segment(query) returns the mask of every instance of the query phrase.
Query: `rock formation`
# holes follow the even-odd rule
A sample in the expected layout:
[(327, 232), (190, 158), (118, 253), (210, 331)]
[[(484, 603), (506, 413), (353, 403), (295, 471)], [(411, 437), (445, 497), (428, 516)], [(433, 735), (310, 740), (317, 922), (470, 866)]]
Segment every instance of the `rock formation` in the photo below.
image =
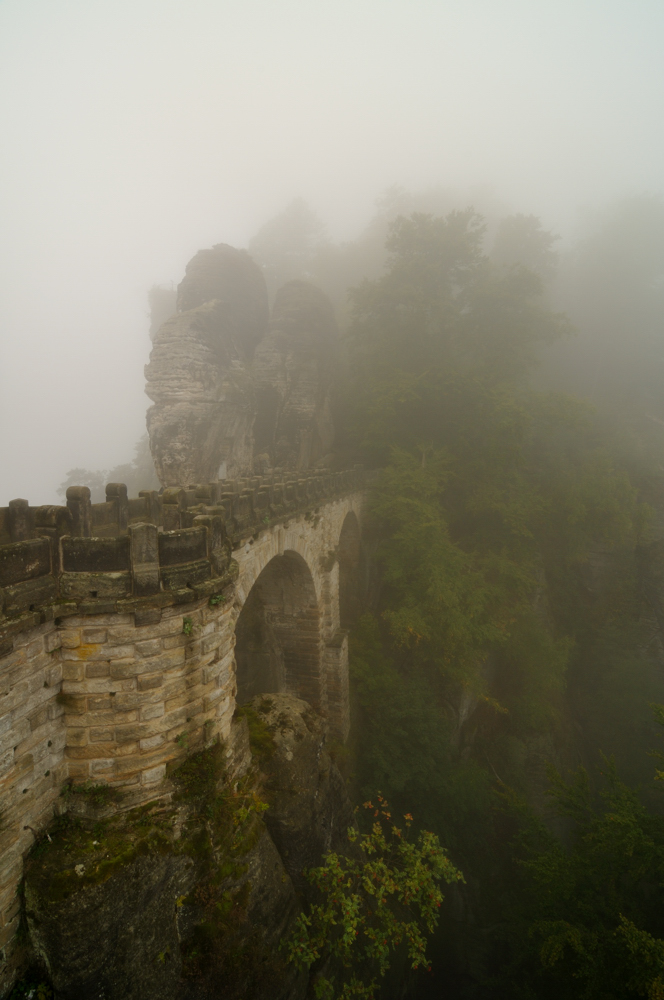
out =
[(199, 251), (186, 266), (184, 278), (178, 287), (177, 296), (177, 312), (185, 312), (214, 300), (222, 304), (222, 321), (219, 332), (226, 339), (230, 338), (245, 359), (250, 359), (257, 344), (266, 331), (269, 316), (267, 291), (262, 273), (247, 252), (238, 250), (226, 244), (217, 244), (212, 248)]
[(260, 714), (273, 737), (274, 751), (261, 764), (270, 806), (263, 817), (286, 870), (296, 889), (306, 897), (311, 896), (312, 890), (302, 872), (320, 863), (321, 856), (329, 851), (344, 854), (350, 850), (347, 831), (356, 822), (342, 776), (327, 752), (324, 720), (309, 704), (289, 694), (271, 694), (255, 697), (251, 703)]
[(159, 478), (164, 486), (184, 486), (240, 475), (252, 469), (252, 429), (255, 405), (248, 365), (256, 343), (267, 327), (267, 294), (261, 273), (247, 254), (222, 244), (197, 254), (187, 267), (185, 278), (178, 288), (178, 312), (159, 328), (146, 370), (147, 393), (154, 403), (147, 414), (151, 450)]
[(334, 439), (334, 429), (330, 408), (330, 392), (334, 373), (338, 334), (332, 306), (325, 294), (309, 283), (297, 280), (289, 282), (276, 294), (269, 331), (256, 350), (254, 368), (257, 403), (255, 431), (255, 454), (268, 453), (274, 466), (303, 469), (313, 466), (330, 452)]
[(177, 294), (177, 312), (158, 329), (146, 373), (148, 395), (154, 402), (147, 415), (150, 446), (159, 478), (164, 486), (187, 486), (226, 478), (234, 480), (275, 466), (296, 470), (309, 468), (329, 453), (335, 437), (329, 402), (338, 337), (332, 306), (323, 293), (305, 281), (290, 281), (277, 294), (268, 331), (267, 293), (262, 273), (247, 253), (222, 244), (198, 252), (188, 265)]

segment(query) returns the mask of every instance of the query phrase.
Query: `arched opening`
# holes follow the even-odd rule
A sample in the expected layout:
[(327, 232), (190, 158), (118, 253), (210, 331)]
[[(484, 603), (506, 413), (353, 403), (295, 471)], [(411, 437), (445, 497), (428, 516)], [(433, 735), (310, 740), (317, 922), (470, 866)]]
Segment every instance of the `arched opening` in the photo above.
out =
[(258, 694), (288, 691), (307, 701), (317, 708), (321, 708), (321, 646), (319, 612), (313, 580), (307, 564), (299, 554), (289, 551), (272, 559), (257, 578), (238, 617), (235, 629), (236, 642), (235, 651), (237, 691), (236, 702), (241, 705)]
[(346, 516), (341, 531), (338, 548), (339, 570), (339, 604), (340, 624), (343, 629), (349, 629), (355, 621), (359, 612), (360, 586), (360, 533), (359, 524), (355, 513), (351, 511)]

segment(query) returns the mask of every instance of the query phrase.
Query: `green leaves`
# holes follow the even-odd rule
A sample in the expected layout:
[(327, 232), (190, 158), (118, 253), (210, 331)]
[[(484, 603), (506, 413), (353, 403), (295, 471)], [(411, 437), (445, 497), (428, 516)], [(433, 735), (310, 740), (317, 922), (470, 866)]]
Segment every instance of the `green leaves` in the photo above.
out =
[[(396, 220), (388, 236), (389, 268), (381, 280), (363, 283), (353, 294), (354, 317), (349, 336), (352, 375), (348, 410), (353, 412), (352, 432), (366, 459), (381, 467), (369, 500), (383, 582), (381, 614), (396, 664), (432, 673), (478, 697), (495, 696), (487, 689), (487, 661), (497, 656), (511, 665), (503, 688), (512, 692), (511, 708), (533, 724), (552, 718), (550, 695), (561, 691), (569, 643), (551, 634), (551, 622), (533, 610), (541, 598), (547, 573), (559, 568), (566, 574), (596, 551), (625, 543), (638, 529), (640, 514), (633, 487), (598, 443), (590, 409), (565, 397), (533, 391), (527, 384), (538, 344), (547, 343), (567, 331), (567, 321), (546, 307), (539, 277), (520, 265), (494, 267), (482, 252), (483, 222), (470, 209), (439, 220), (422, 214)], [(517, 221), (536, 242), (546, 241), (531, 219)], [(529, 711), (513, 684), (517, 677), (533, 705)]]
[[(516, 927), (515, 962), (533, 976), (513, 989), (513, 995), (552, 997), (623, 997), (612, 981), (625, 983), (628, 951), (615, 945), (619, 914), (658, 937), (664, 930), (640, 920), (636, 901), (660, 879), (650, 822), (609, 770), (610, 796), (598, 812), (583, 774), (571, 785), (555, 781), (559, 807), (580, 832), (568, 850), (534, 826), (514, 879), (476, 857), (490, 827), (487, 786), (492, 779), (532, 793), (538, 782), (532, 760), (576, 751), (566, 701), (588, 685), (593, 706), (612, 696), (606, 680), (611, 670), (621, 671), (626, 696), (634, 699), (639, 677), (629, 668), (638, 658), (644, 627), (638, 628), (632, 552), (648, 521), (615, 442), (585, 403), (533, 388), (531, 377), (541, 347), (568, 333), (569, 323), (550, 309), (541, 289), (554, 263), (550, 238), (533, 218), (515, 218), (501, 231), (493, 263), (482, 254), (482, 221), (470, 210), (439, 219), (421, 215), (398, 219), (390, 232), (388, 270), (380, 280), (364, 283), (352, 294), (353, 318), (347, 341), (351, 374), (347, 390), (348, 436), (367, 462), (378, 468), (369, 499), (371, 543), (381, 574), (380, 599), (373, 618), (362, 618), (351, 636), (351, 672), (360, 713), (358, 769), (363, 786), (389, 788), (390, 798), (412, 801), (463, 856), (464, 869), (476, 864), (495, 912), (489, 922), (501, 936), (503, 902)], [(602, 743), (586, 731), (587, 760)], [(535, 261), (538, 275), (521, 266), (524, 252)], [(489, 835), (500, 842), (502, 826)]]
[[(426, 965), (426, 933), (432, 933), (438, 922), (438, 911), (443, 898), (439, 885), (443, 880), (449, 884), (464, 878), (448, 858), (434, 834), (424, 831), (412, 843), (407, 836), (413, 822), (410, 814), (404, 815), (404, 827), (396, 826), (385, 799), (379, 793), (376, 806), (367, 801), (363, 806), (374, 815), (370, 832), (361, 834), (355, 829), (349, 829), (350, 850), (348, 858), (332, 853), (327, 854), (321, 867), (309, 870), (306, 877), (317, 890), (321, 900), (299, 916), (293, 936), (288, 944), (288, 958), (300, 968), (308, 968), (326, 958), (333, 957), (346, 969), (361, 967), (375, 970), (381, 978), (389, 970), (391, 953), (404, 943), (412, 969)], [(316, 995), (330, 1000), (356, 997), (373, 998), (378, 983), (374, 977), (368, 983), (353, 975), (350, 980), (346, 977), (340, 993), (336, 993), (334, 981), (322, 976), (317, 980)]]
[(571, 822), (565, 844), (536, 827), (536, 822), (523, 811), (520, 818), (521, 832), (514, 844), (524, 878), (520, 888), (521, 920), (515, 907), (510, 914), (515, 965), (523, 971), (530, 966), (529, 981), (539, 984), (537, 996), (611, 1000), (631, 996), (664, 997), (664, 939), (660, 900), (664, 877), (664, 819), (643, 807), (636, 792), (620, 781), (612, 761), (605, 761), (604, 780), (599, 796), (593, 793), (587, 772), (581, 767), (568, 781), (552, 770), (550, 792), (559, 813)]

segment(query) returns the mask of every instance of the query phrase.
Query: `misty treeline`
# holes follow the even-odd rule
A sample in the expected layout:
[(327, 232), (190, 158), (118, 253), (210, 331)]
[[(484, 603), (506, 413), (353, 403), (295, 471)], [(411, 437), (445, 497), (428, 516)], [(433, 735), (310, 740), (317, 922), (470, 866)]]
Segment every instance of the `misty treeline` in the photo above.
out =
[(91, 470), (84, 468), (73, 468), (68, 471), (65, 479), (58, 488), (58, 495), (64, 498), (68, 487), (77, 485), (90, 487), (91, 499), (94, 504), (105, 501), (105, 487), (107, 483), (124, 483), (127, 487), (129, 497), (137, 496), (140, 490), (149, 489), (158, 490), (160, 486), (154, 467), (150, 451), (148, 436), (146, 432), (137, 442), (134, 449), (134, 458), (132, 462), (122, 463), (109, 470)]
[(487, 254), (485, 223), (472, 210), (397, 219), (388, 231), (386, 273), (352, 290), (344, 403), (346, 445), (379, 470), (371, 498), (371, 543), (380, 573), (381, 589), (350, 635), (356, 705), (355, 779), (363, 796), (376, 788), (438, 834), (467, 880), (452, 895), (434, 946), (435, 980), (418, 984), (418, 995), (437, 995), (443, 986), (463, 997), (664, 997), (664, 925), (662, 910), (664, 819), (651, 757), (659, 739), (652, 704), (664, 700), (660, 591), (663, 485), (661, 383), (664, 253), (664, 210), (655, 200), (635, 199), (593, 219), (587, 238), (565, 259), (565, 275), (557, 274), (553, 240), (532, 217), (510, 217), (497, 226), (491, 254)]
[[(336, 399), (341, 453), (378, 471), (371, 492), (367, 547), (377, 573), (370, 601), (350, 632), (354, 709), (351, 779), (358, 802), (380, 791), (399, 813), (412, 812), (422, 827), (436, 832), (466, 879), (449, 893), (431, 950), (434, 969), (411, 980), (412, 996), (547, 998), (664, 997), (664, 813), (652, 755), (660, 741), (655, 705), (664, 701), (661, 586), (664, 581), (664, 417), (661, 387), (664, 313), (664, 204), (653, 197), (626, 200), (586, 218), (584, 236), (568, 251), (530, 215), (487, 221), (471, 209), (437, 214), (421, 211), (376, 220), (364, 245), (342, 248), (321, 244), (313, 226), (278, 257), (276, 236), (288, 213), (264, 228), (251, 247), (280, 277), (308, 276), (332, 295), (345, 265), (369, 276), (335, 299), (345, 331), (346, 376)], [(385, 250), (371, 257), (370, 234), (380, 232)], [(289, 209), (303, 220), (306, 205)]]
[[(340, 465), (359, 460), (373, 471), (365, 545), (372, 583), (350, 635), (354, 719), (348, 769), (356, 801), (384, 794), (397, 814), (412, 813), (420, 827), (437, 833), (466, 882), (450, 888), (430, 950), (432, 972), (412, 974), (408, 995), (521, 1000), (664, 998), (664, 814), (657, 765), (664, 683), (664, 203), (656, 197), (636, 196), (584, 216), (577, 241), (566, 247), (533, 216), (504, 214), (495, 203), (458, 211), (443, 192), (417, 196), (396, 188), (386, 194), (365, 233), (351, 244), (333, 244), (314, 212), (300, 199), (260, 229), (248, 247), (265, 272), (270, 293), (293, 277), (310, 280), (330, 295), (339, 316), (344, 364), (335, 404)], [(112, 470), (109, 477), (131, 483), (151, 465), (143, 441), (130, 471)], [(384, 996), (403, 995), (398, 977), (384, 984)]]

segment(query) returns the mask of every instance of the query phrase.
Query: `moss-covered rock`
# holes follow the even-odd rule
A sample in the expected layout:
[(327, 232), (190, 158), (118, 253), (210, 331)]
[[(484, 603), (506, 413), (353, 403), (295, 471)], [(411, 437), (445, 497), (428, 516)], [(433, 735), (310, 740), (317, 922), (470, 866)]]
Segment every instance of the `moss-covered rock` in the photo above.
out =
[[(261, 765), (263, 776), (264, 797), (269, 804), (265, 817), (266, 824), (286, 869), (300, 893), (308, 893), (309, 887), (302, 874), (305, 869), (318, 865), (323, 854), (331, 850), (344, 854), (349, 848), (347, 830), (355, 821), (343, 778), (328, 753), (324, 720), (305, 702), (287, 693), (256, 697), (249, 706), (270, 737), (270, 752), (264, 752)], [(257, 741), (261, 738), (258, 733), (252, 738)]]
[(306, 885), (301, 870), (319, 862), (323, 851), (343, 848), (352, 815), (342, 779), (326, 752), (324, 722), (306, 703), (286, 694), (259, 698), (238, 714), (231, 746), (217, 744), (197, 751), (170, 773), (167, 784), (173, 793), (138, 808), (96, 820), (76, 815), (61, 816), (33, 848), (25, 869), (25, 917), (35, 955), (47, 968), (61, 1000), (242, 1000), (298, 1000), (306, 993), (307, 977), (287, 965), (279, 946), (300, 909), (298, 889)]

